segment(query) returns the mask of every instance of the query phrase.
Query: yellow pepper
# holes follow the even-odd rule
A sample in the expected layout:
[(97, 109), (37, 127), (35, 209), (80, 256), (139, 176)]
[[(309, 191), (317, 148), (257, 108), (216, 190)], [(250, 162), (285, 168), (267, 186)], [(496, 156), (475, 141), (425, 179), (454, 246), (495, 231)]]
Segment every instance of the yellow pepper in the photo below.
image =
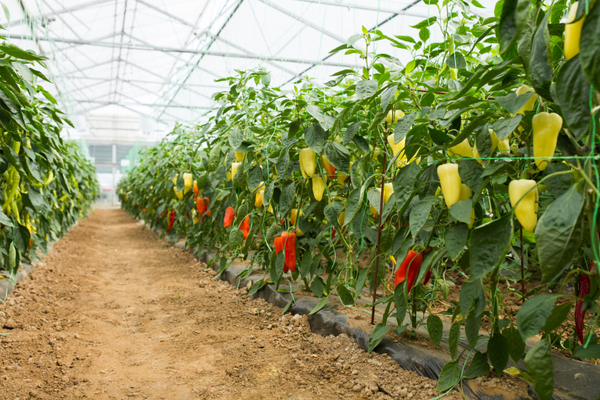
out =
[(511, 149), (510, 143), (508, 138), (500, 140), (499, 139), (498, 146), (499, 152), (502, 154), (506, 154), (510, 153)]
[(300, 150), (299, 157), (300, 167), (302, 174), (304, 178), (311, 177), (315, 174), (316, 164), (316, 158), (315, 153), (312, 149), (308, 148), (303, 148), (305, 149)]
[(548, 164), (552, 159), (556, 148), (558, 135), (562, 127), (562, 119), (559, 114), (553, 113), (541, 112), (533, 117), (532, 121), (533, 135), (533, 155), (535, 158), (535, 163), (541, 171), (545, 170)]
[(256, 193), (255, 202), (255, 207), (260, 207), (264, 205), (264, 190), (261, 190)]
[(185, 173), (183, 174), (184, 184), (184, 194), (188, 192), (192, 188), (192, 184), (193, 176), (191, 173)]
[(449, 163), (438, 166), (437, 170), (440, 181), (442, 191), (447, 207), (450, 208), (454, 204), (460, 200), (461, 192), (461, 179), (458, 170), (458, 164)]
[(233, 180), (238, 170), (238, 168), (240, 164), (238, 161), (238, 163), (232, 162), (231, 167), (231, 180)]
[(328, 160), (324, 154), (321, 158), (323, 165), (323, 166), (325, 169), (329, 178), (332, 179), (334, 178), (336, 169)]
[(238, 162), (242, 162), (245, 156), (245, 153), (241, 152), (238, 152), (234, 151), (234, 153), (235, 157)]
[[(460, 200), (463, 200), (468, 199), (472, 197), (472, 190), (466, 185), (462, 183), (461, 184)], [(474, 210), (474, 208), (472, 208), (469, 226), (470, 229), (473, 226), (475, 217)]]
[(323, 199), (323, 194), (325, 190), (325, 185), (326, 187), (324, 180), (320, 177), (316, 176), (312, 178), (312, 185), (313, 195), (317, 201), (321, 201), (322, 197)]
[(290, 220), (291, 224), (295, 226), (296, 224), (296, 220), (302, 216), (303, 216), (303, 211), (300, 211), (298, 214), (298, 209), (292, 209), (290, 215)]
[[(509, 185), (509, 195), (512, 208), (523, 196), (523, 198), (516, 207), (515, 214), (522, 227), (528, 232), (533, 233), (537, 222), (537, 215), (539, 196), (539, 192), (537, 187), (535, 187), (536, 183), (534, 180), (521, 179), (521, 180), (512, 180)], [(524, 195), (530, 188), (535, 188), (528, 193)]]
[(579, 2), (575, 2), (571, 7), (567, 18), (567, 22), (565, 26), (565, 30), (564, 53), (567, 60), (572, 58), (579, 54), (580, 48), (580, 42), (582, 26), (585, 18), (585, 16), (576, 22), (573, 23), (576, 17)]
[(342, 226), (344, 225), (345, 217), (345, 211), (343, 211), (338, 215), (338, 219), (337, 219), (340, 226)]
[[(523, 114), (527, 111), (532, 111), (536, 102), (538, 98), (538, 97), (537, 93), (531, 96), (531, 97), (524, 106), (515, 113), (515, 115), (519, 114)], [(517, 97), (528, 92), (534, 92), (536, 91), (532, 88), (525, 85), (523, 85), (517, 89), (516, 93)]]
[[(349, 175), (347, 173), (340, 171), (338, 171), (338, 173), (337, 180), (339, 185), (343, 188), (345, 187), (346, 183), (346, 181)], [(350, 171), (352, 167), (352, 163), (350, 163)]]
[(392, 115), (392, 110), (390, 110), (384, 119), (385, 122), (392, 123), (396, 123), (399, 119), (404, 117), (406, 115), (400, 110), (395, 110), (395, 111)]
[[(388, 201), (391, 196), (394, 192), (392, 183), (386, 183), (388, 184), (384, 184), (384, 196), (383, 194), (384, 206)], [(378, 209), (371, 205), (370, 210), (374, 217), (375, 216), (379, 215)], [(380, 188), (376, 188), (376, 190), (380, 193), (381, 193), (381, 189)]]
[[(389, 144), (392, 150), (394, 157), (399, 153), (402, 153), (396, 160), (397, 165), (402, 168), (411, 163), (415, 160), (415, 156), (412, 157), (410, 161), (407, 160), (406, 153), (404, 152), (406, 140), (406, 137), (401, 140), (401, 141), (396, 143), (394, 140), (394, 134), (390, 134), (387, 138)], [(420, 156), (417, 160), (417, 165), (420, 161)]]
[(449, 148), (449, 155), (452, 156), (460, 156), (466, 158), (473, 158), (473, 150), (470, 145), (468, 141), (468, 139), (464, 139), (462, 142), (454, 146)]

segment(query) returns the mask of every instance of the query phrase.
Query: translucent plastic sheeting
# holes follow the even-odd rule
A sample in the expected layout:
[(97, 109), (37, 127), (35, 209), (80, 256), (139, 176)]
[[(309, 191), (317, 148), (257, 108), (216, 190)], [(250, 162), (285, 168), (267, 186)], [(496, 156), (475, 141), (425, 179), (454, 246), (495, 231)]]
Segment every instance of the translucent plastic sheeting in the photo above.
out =
[[(22, 47), (40, 52), (50, 58), (47, 72), (56, 84), (49, 88), (71, 116), (131, 116), (154, 121), (156, 130), (166, 131), (173, 122), (194, 123), (219, 105), (210, 98), (213, 93), (227, 88), (226, 84), (214, 82), (219, 78), (234, 75), (236, 71), (261, 67), (271, 72), (271, 85), (288, 88), (301, 77), (313, 78), (318, 82), (329, 81), (332, 73), (344, 68), (361, 68), (364, 62), (355, 55), (347, 56), (341, 52), (330, 56), (329, 52), (365, 27), (369, 29), (379, 28), (388, 35), (418, 36), (418, 30), (409, 27), (430, 16), (439, 14), (436, 7), (419, 1), (333, 0), (24, 0), (7, 0), (6, 4), (11, 14), (8, 23), (3, 17), (1, 23), (6, 29), (5, 35)], [(410, 53), (378, 41), (374, 50), (392, 55), (404, 63), (410, 61)], [(470, 6), (471, 12), (492, 17), (494, 1), (479, 1), (486, 9)], [(441, 34), (438, 28), (432, 27), (430, 40), (440, 40)], [(96, 137), (103, 137), (102, 129), (91, 132)], [(133, 135), (127, 130), (120, 130), (119, 136)], [(137, 129), (132, 129), (137, 136), (143, 128)]]

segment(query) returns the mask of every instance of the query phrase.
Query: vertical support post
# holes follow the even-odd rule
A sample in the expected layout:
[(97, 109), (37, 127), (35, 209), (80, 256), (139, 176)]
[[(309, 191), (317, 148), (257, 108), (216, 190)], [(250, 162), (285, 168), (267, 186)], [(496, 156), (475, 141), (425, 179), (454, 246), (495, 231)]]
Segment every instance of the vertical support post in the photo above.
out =
[(112, 205), (116, 205), (116, 169), (117, 161), (116, 144), (112, 144), (112, 197)]

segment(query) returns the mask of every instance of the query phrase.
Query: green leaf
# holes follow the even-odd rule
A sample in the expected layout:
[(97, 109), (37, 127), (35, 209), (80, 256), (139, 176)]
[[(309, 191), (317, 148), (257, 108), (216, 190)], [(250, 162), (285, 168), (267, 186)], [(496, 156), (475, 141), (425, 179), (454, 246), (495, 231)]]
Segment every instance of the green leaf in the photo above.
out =
[(568, 265), (579, 248), (582, 240), (583, 232), (582, 223), (580, 216), (584, 202), (584, 198), (577, 190), (577, 186), (575, 183), (568, 191), (556, 199), (547, 209), (538, 222), (535, 231), (539, 261), (542, 272), (542, 282), (549, 282), (562, 272)]
[(548, 333), (556, 329), (561, 326), (564, 321), (566, 320), (573, 305), (573, 301), (562, 304), (554, 306), (551, 313), (546, 320), (546, 323), (542, 326), (541, 330)]
[(499, 24), (501, 51), (503, 53), (508, 50), (522, 30), (528, 19), (528, 12), (531, 4), (530, 0), (504, 0)]
[(283, 189), (280, 198), (280, 211), (279, 209), (281, 215), (286, 215), (292, 206), (294, 201), (295, 187), (293, 182), (287, 186)]
[(354, 305), (354, 298), (351, 292), (342, 284), (338, 284), (337, 288), (337, 292), (339, 296), (341, 302), (345, 305)]
[(470, 222), (471, 213), (473, 209), (473, 203), (471, 199), (467, 199), (461, 200), (451, 206), (449, 210), (452, 217), (453, 217), (460, 222), (467, 224), (471, 223)]
[(522, 94), (517, 97), (516, 92), (512, 92), (505, 96), (500, 96), (495, 98), (496, 102), (505, 109), (512, 114), (515, 114), (520, 108), (524, 106), (535, 93), (533, 92), (527, 92)]
[(485, 277), (490, 272), (496, 268), (502, 262), (511, 242), (513, 230), (513, 219), (509, 213), (501, 218), (474, 229), (470, 239), (470, 254), (471, 276), (472, 279)]
[(546, 340), (542, 339), (530, 350), (527, 353), (524, 360), (527, 368), (527, 372), (533, 380), (534, 389), (541, 400), (552, 400), (552, 396), (554, 391), (554, 371), (551, 344)]
[(327, 142), (324, 152), (329, 162), (337, 169), (343, 171), (348, 171), (350, 166), (350, 153), (341, 143), (333, 142)]
[(380, 97), (381, 99), (381, 110), (385, 112), (391, 99), (393, 99), (398, 87), (398, 84), (394, 84), (389, 87), (383, 91)]
[(325, 285), (321, 277), (317, 276), (313, 281), (311, 284), (311, 291), (315, 296), (319, 298), (322, 297), (325, 292)]
[(300, 263), (300, 274), (302, 279), (304, 279), (308, 277), (310, 270), (310, 269), (312, 262), (312, 256), (310, 251), (305, 251), (302, 257), (302, 259)]
[(30, 231), (24, 226), (17, 222), (16, 226), (13, 227), (13, 241), (16, 247), (20, 254), (25, 254), (29, 249)]
[(420, 22), (415, 25), (411, 26), (412, 28), (419, 29), (426, 27), (428, 27), (432, 25), (437, 21), (437, 17), (435, 16), (431, 17), (430, 17)]
[(0, 224), (1, 224), (7, 227), (12, 227), (14, 226), (12, 222), (0, 207)]
[(377, 92), (378, 82), (375, 80), (362, 80), (356, 83), (356, 97), (359, 99), (363, 99), (368, 98), (372, 96)]
[[(274, 261), (271, 266), (270, 274), (271, 278), (276, 285), (280, 282), (283, 272), (285, 261), (285, 256), (283, 251), (281, 251), (274, 257)], [(273, 257), (273, 255), (270, 256)]]
[(244, 138), (243, 134), (240, 129), (236, 126), (231, 131), (228, 138), (230, 146), (231, 146), (232, 150), (237, 150), (243, 142)]
[(411, 211), (409, 217), (409, 224), (411, 233), (415, 238), (423, 227), (429, 217), (432, 207), (432, 203), (428, 201), (423, 201), (414, 206)]
[(509, 355), (512, 360), (517, 364), (524, 352), (525, 348), (525, 344), (517, 328), (512, 326), (505, 328), (502, 332), (502, 334), (507, 340), (509, 351)]
[(460, 299), (461, 313), (464, 319), (468, 314), (474, 301), (483, 294), (482, 283), (481, 279), (476, 279), (474, 280), (470, 280), (463, 284), (459, 295)]
[(449, 225), (444, 232), (444, 240), (448, 254), (452, 260), (456, 260), (463, 250), (466, 244), (469, 237), (469, 226), (465, 223), (459, 223), (455, 225)]
[(523, 114), (519, 114), (515, 116), (507, 119), (500, 119), (496, 121), (493, 125), (493, 129), (496, 134), (498, 139), (500, 140), (508, 138), (511, 134), (517, 128), (521, 121)]
[(442, 338), (443, 332), (443, 325), (442, 320), (438, 316), (430, 314), (427, 320), (427, 330), (429, 334), (431, 340), (437, 348), (439, 346)]
[(349, 224), (355, 217), (362, 206), (363, 198), (362, 194), (362, 190), (360, 188), (354, 190), (350, 193), (346, 202), (346, 209), (345, 213), (344, 226)]
[(244, 239), (243, 234), (243, 232), (238, 228), (234, 227), (231, 231), (229, 235), (229, 239), (228, 243), (229, 249), (233, 251), (234, 250), (238, 248), (242, 243)]
[(586, 348), (582, 345), (576, 347), (573, 352), (573, 355), (582, 359), (596, 359), (600, 358), (600, 344), (596, 344), (594, 345), (590, 345)]
[(482, 189), (484, 181), (482, 177), (481, 177), (484, 171), (483, 167), (475, 160), (462, 160), (459, 164), (459, 174), (461, 178), (462, 183), (466, 184), (473, 192), (473, 198), (476, 198)]
[(449, 350), (452, 358), (453, 360), (456, 356), (457, 351), (458, 347), (458, 343), (460, 338), (460, 322), (454, 322), (451, 327), (450, 329), (449, 336)]
[[(583, 23), (581, 32), (580, 51), (579, 56), (581, 67), (589, 82), (597, 91), (600, 86), (600, 4), (597, 0), (590, 8), (588, 14)], [(581, 9), (585, 2), (581, 2), (577, 12)]]
[(553, 98), (550, 91), (550, 86), (553, 78), (551, 66), (549, 62), (552, 58), (550, 46), (550, 36), (548, 28), (548, 19), (551, 13), (549, 9), (539, 26), (537, 28), (533, 37), (531, 51), (530, 79), (533, 87), (538, 94), (547, 100), (552, 102)]
[(321, 298), (321, 299), (318, 303), (311, 311), (308, 315), (310, 315), (314, 314), (322, 309), (326, 304), (329, 298), (329, 296), (328, 296)]
[(466, 61), (464, 57), (461, 53), (457, 51), (450, 55), (448, 57), (445, 62), (448, 67), (456, 69), (465, 69), (467, 65)]
[(495, 370), (497, 376), (501, 376), (508, 362), (509, 356), (509, 346), (507, 338), (500, 334), (497, 330), (490, 339), (488, 345), (487, 350), (490, 361)]
[(383, 339), (387, 333), (392, 327), (391, 325), (384, 325), (380, 323), (375, 328), (371, 334), (368, 341), (368, 353), (371, 353)]
[(556, 85), (556, 96), (559, 103), (566, 122), (574, 136), (578, 141), (587, 130), (591, 120), (591, 116), (589, 104), (590, 98), (590, 84), (583, 73), (578, 55), (565, 63), (558, 74)]
[(443, 367), (441, 371), (438, 379), (437, 390), (439, 392), (444, 392), (452, 388), (459, 383), (460, 379), (461, 372), (458, 364), (459, 360), (454, 361), (446, 363)]
[(313, 124), (305, 128), (304, 133), (304, 137), (307, 144), (314, 152), (319, 153), (321, 152), (324, 143), (327, 137), (327, 134), (319, 124)]
[(421, 28), (418, 34), (420, 39), (424, 42), (425, 42), (429, 39), (430, 35), (430, 32), (428, 28)]
[(399, 119), (394, 128), (394, 142), (397, 143), (404, 139), (406, 135), (410, 130), (412, 126), (417, 115), (415, 111), (404, 116), (403, 118)]
[(30, 61), (39, 61), (46, 60), (49, 58), (45, 57), (36, 55), (33, 51), (28, 51), (24, 50), (17, 46), (11, 43), (7, 42), (0, 43), (0, 50), (9, 55), (15, 58), (22, 59)]
[(547, 178), (550, 175), (554, 173), (559, 172), (570, 170), (570, 167), (564, 164), (560, 163), (549, 163), (546, 168), (544, 172), (545, 183), (548, 187), (549, 190), (552, 195), (557, 198), (564, 194), (571, 188), (574, 183), (574, 178), (572, 174), (562, 175), (555, 176), (551, 178)]
[(465, 325), (465, 332), (469, 344), (472, 348), (476, 348), (479, 338), (479, 331), (481, 327), (481, 318), (473, 313), (471, 313), (466, 320)]
[(352, 141), (354, 137), (359, 130), (362, 124), (362, 121), (357, 121), (353, 123), (347, 128), (344, 137), (343, 141), (342, 139), (342, 144), (346, 145), (347, 144), (351, 141)]
[(335, 118), (330, 116), (325, 115), (322, 109), (315, 105), (311, 104), (307, 106), (307, 112), (316, 119), (319, 123), (323, 130), (327, 131), (332, 127), (335, 121)]
[(546, 323), (546, 321), (552, 312), (556, 299), (561, 296), (554, 294), (543, 294), (541, 295), (536, 295), (525, 302), (518, 311), (516, 320), (519, 332), (524, 341), (537, 334)]
[(472, 362), (466, 370), (463, 377), (466, 379), (472, 379), (489, 374), (490, 370), (490, 367), (487, 361), (487, 353), (482, 353), (477, 351), (473, 358)]

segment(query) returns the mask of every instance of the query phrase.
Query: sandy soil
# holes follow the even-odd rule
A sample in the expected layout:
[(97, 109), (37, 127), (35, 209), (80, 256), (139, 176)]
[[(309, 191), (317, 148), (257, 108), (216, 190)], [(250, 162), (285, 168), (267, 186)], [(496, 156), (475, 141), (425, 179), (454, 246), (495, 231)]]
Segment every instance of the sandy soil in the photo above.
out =
[[(435, 390), (436, 382), (401, 369), (388, 356), (364, 353), (347, 337), (321, 337), (310, 332), (306, 317), (282, 315), (280, 310), (262, 301), (249, 299), (244, 292), (213, 278), (214, 272), (208, 271), (189, 254), (169, 246), (120, 210), (98, 210), (83, 221), (66, 237), (57, 243), (52, 252), (30, 278), (21, 283), (0, 310), (0, 399), (7, 399), (254, 399), (431, 399), (439, 395)], [(451, 392), (444, 399), (460, 399), (458, 392)]]

